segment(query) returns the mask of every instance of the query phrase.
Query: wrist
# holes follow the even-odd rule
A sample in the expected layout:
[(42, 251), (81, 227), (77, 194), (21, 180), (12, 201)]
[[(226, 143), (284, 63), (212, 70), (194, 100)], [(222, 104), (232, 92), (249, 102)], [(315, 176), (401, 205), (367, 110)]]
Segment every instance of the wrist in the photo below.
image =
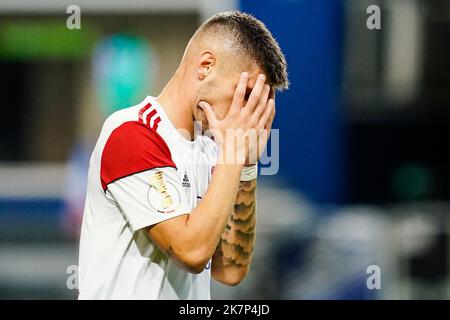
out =
[(217, 164), (223, 164), (232, 166), (236, 166), (240, 167), (241, 170), (244, 165), (246, 165), (245, 157), (243, 153), (231, 148), (228, 149), (224, 147), (221, 147), (219, 153), (218, 152)]
[(253, 165), (247, 165), (243, 166), (241, 170), (240, 181), (250, 181), (256, 179), (257, 177), (258, 168), (257, 163)]
[(234, 181), (239, 179), (241, 174), (242, 169), (242, 165), (236, 164), (229, 164), (217, 162), (215, 167), (214, 174), (215, 175), (223, 176), (227, 178), (224, 178), (228, 180), (230, 179)]

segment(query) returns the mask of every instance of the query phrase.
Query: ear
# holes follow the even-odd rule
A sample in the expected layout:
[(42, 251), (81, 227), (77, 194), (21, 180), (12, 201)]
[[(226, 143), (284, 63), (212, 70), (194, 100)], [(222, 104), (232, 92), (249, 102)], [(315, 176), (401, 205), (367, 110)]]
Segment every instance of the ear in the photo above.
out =
[(201, 55), (197, 68), (197, 75), (199, 80), (202, 80), (206, 78), (211, 72), (213, 65), (214, 67), (215, 61), (215, 56), (213, 53), (209, 52), (205, 52)]

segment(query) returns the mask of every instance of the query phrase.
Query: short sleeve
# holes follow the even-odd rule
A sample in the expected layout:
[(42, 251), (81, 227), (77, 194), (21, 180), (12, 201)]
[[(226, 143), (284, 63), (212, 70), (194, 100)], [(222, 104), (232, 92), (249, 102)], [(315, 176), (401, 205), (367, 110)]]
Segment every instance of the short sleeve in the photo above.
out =
[(160, 135), (154, 130), (137, 121), (131, 121), (121, 125), (112, 132), (105, 145), (101, 159), (100, 178), (102, 187), (107, 196), (111, 196), (120, 208), (133, 229), (137, 230), (179, 215), (189, 213), (185, 194), (168, 146)]
[(147, 227), (177, 216), (189, 213), (186, 196), (182, 187), (182, 184), (175, 168), (169, 167), (163, 168), (156, 168), (119, 179), (108, 185), (108, 192), (119, 206), (134, 231)]

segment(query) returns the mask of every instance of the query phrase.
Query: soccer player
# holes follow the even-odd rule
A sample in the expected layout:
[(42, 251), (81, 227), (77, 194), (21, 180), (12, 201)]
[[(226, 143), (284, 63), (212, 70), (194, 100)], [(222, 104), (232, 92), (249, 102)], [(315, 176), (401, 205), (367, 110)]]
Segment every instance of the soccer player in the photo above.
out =
[[(237, 285), (249, 271), (255, 238), (256, 206), (256, 161), (250, 155), (260, 156), (266, 145), (275, 112), (275, 92), (288, 86), (286, 62), (279, 46), (265, 26), (253, 16), (235, 11), (216, 14), (200, 26), (188, 44), (179, 67), (158, 97), (146, 97), (140, 104), (114, 113), (105, 122), (90, 161), (87, 192), (80, 242), (79, 271), (79, 299), (210, 299), (210, 276), (224, 284)], [(202, 123), (203, 132), (208, 128), (214, 137), (203, 134), (195, 134), (195, 122)], [(244, 132), (256, 132), (257, 139), (248, 139)], [(237, 161), (240, 154), (246, 161)]]

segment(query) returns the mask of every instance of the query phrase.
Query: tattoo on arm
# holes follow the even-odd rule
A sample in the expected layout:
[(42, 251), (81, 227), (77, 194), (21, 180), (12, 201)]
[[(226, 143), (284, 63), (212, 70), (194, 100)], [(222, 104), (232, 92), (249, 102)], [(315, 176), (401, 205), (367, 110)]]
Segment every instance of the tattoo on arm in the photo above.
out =
[(256, 210), (256, 180), (245, 182), (241, 181), (237, 197), (235, 202), (234, 209), (219, 243), (217, 252), (225, 266), (232, 265), (247, 267), (251, 262), (253, 248), (255, 240)]
[(170, 244), (167, 249), (167, 253), (168, 257), (173, 257), (174, 253), (174, 252), (173, 248)]

